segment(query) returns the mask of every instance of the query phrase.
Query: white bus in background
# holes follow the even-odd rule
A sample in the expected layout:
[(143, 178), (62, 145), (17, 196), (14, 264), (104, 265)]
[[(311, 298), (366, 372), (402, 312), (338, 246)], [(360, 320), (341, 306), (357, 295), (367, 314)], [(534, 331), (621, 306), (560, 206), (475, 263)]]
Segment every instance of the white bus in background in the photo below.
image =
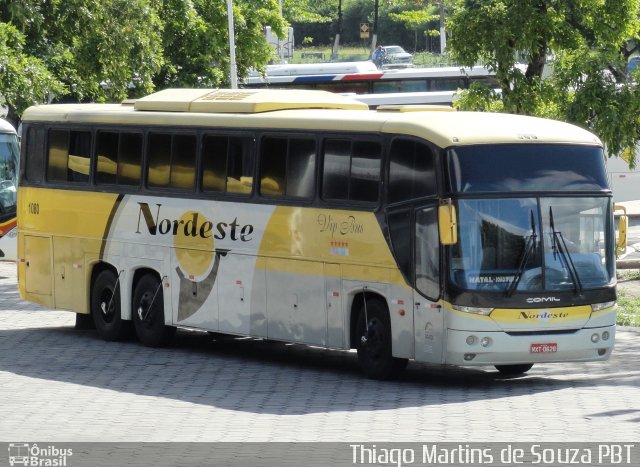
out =
[(0, 118), (0, 260), (8, 260), (15, 261), (17, 253), (16, 203), (17, 199), (17, 182), (19, 162), (19, 150), (18, 137), (16, 131), (13, 126), (4, 120)]
[(264, 78), (256, 72), (246, 79), (243, 86), (247, 88), (300, 89), (324, 90), (336, 93), (349, 94), (360, 100), (367, 98), (373, 99), (377, 95), (387, 95), (385, 99), (390, 99), (391, 94), (395, 95), (394, 102), (385, 102), (378, 104), (370, 104), (370, 108), (386, 104), (450, 104), (455, 93), (460, 89), (467, 89), (475, 82), (485, 83), (494, 88), (498, 88), (494, 73), (483, 67), (478, 66), (470, 68), (450, 67), (416, 68), (380, 70), (370, 61), (363, 62), (323, 63), (268, 66)]
[[(624, 159), (617, 157), (611, 157), (606, 160), (606, 164), (607, 168), (610, 186), (612, 190), (614, 202), (619, 202), (640, 200), (640, 171), (638, 167), (632, 170)], [(640, 164), (640, 153), (636, 158)]]

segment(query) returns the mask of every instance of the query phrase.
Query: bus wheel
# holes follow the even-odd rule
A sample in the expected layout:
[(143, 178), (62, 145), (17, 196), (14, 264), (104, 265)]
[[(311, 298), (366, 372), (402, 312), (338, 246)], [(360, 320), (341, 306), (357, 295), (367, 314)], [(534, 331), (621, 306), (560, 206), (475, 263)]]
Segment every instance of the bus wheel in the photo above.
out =
[(162, 283), (155, 275), (147, 274), (140, 278), (134, 291), (132, 305), (133, 320), (136, 334), (140, 342), (146, 346), (155, 347), (162, 346), (168, 344), (177, 331), (175, 327), (165, 325), (164, 308), (164, 301)]
[(389, 314), (384, 304), (378, 300), (368, 300), (360, 309), (357, 325), (357, 354), (360, 365), (365, 374), (370, 378), (383, 380), (395, 378), (407, 367), (408, 359), (392, 357), (392, 349), (391, 330)]
[(98, 335), (104, 339), (110, 341), (120, 341), (130, 336), (130, 322), (126, 321), (121, 318), (120, 293), (117, 275), (111, 270), (103, 270), (98, 274), (93, 283), (91, 297), (91, 313)]
[(516, 364), (512, 365), (495, 365), (495, 367), (501, 374), (508, 375), (516, 375), (525, 373), (529, 371), (533, 366), (533, 364)]

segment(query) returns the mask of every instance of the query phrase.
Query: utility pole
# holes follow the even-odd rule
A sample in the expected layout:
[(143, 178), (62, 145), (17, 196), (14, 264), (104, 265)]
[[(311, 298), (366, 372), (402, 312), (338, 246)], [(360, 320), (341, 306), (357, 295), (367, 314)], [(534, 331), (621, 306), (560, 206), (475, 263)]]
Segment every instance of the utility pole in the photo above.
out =
[(235, 50), (235, 37), (234, 21), (232, 5), (232, 0), (227, 0), (228, 26), (229, 34), (230, 64), (230, 73), (231, 89), (238, 89), (237, 74), (237, 68)]
[(371, 51), (373, 52), (376, 48), (377, 44), (378, 22), (378, 20), (379, 0), (375, 0), (374, 7), (374, 17), (373, 34), (371, 46)]
[(338, 0), (338, 13), (337, 30), (334, 42), (332, 53), (332, 59), (337, 59), (341, 33), (342, 31), (342, 0)]
[(441, 55), (445, 53), (446, 47), (446, 42), (445, 19), (445, 6), (444, 2), (439, 2), (440, 14), (440, 51)]
[[(282, 42), (282, 38), (281, 40), (279, 36), (278, 38), (278, 51), (280, 62), (280, 63), (284, 63), (284, 50)], [(282, 18), (282, 0), (278, 0), (279, 8), (279, 14)], [(287, 38), (288, 40), (288, 35)]]

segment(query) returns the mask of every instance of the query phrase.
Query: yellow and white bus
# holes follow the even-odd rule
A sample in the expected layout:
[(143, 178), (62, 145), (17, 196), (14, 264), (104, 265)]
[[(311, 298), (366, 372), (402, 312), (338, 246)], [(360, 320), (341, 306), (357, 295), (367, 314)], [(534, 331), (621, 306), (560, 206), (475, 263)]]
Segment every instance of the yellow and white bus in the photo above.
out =
[(16, 211), (19, 158), (20, 152), (17, 133), (13, 126), (4, 120), (0, 118), (0, 260), (6, 260), (15, 261), (17, 253), (17, 228)]
[(132, 328), (143, 345), (164, 345), (179, 327), (356, 351), (364, 373), (373, 378), (390, 378), (405, 368), (407, 360), (458, 365), (495, 365), (502, 373), (525, 373), (534, 363), (606, 360), (614, 347), (616, 308), (613, 211), (600, 141), (588, 132), (568, 124), (522, 116), (446, 111), (440, 108), (382, 107), (374, 112), (355, 100), (323, 91), (182, 89), (163, 91), (123, 104), (36, 105), (25, 112), (19, 192), (19, 284), (21, 297), (50, 307), (75, 311), (81, 324), (91, 318), (100, 336), (110, 341), (125, 338)]

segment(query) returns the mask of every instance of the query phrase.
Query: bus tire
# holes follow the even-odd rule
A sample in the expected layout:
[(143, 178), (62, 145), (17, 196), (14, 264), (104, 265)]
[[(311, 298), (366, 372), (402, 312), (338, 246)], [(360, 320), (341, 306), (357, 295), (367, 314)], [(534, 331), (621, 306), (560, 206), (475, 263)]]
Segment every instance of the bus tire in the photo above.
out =
[(130, 322), (122, 319), (121, 314), (121, 310), (120, 291), (118, 282), (118, 278), (114, 271), (107, 269), (100, 272), (96, 277), (92, 285), (91, 300), (91, 313), (94, 324), (99, 336), (108, 341), (120, 341), (130, 336)]
[(533, 364), (513, 364), (509, 365), (495, 365), (495, 367), (501, 374), (508, 375), (516, 375), (523, 374), (529, 371), (533, 366)]
[(151, 347), (157, 347), (167, 345), (175, 334), (177, 328), (165, 325), (163, 287), (156, 275), (146, 274), (141, 277), (136, 285), (133, 296), (132, 307), (133, 322), (138, 339), (143, 345)]
[(356, 331), (356, 344), (359, 363), (363, 371), (369, 378), (383, 380), (392, 379), (400, 375), (407, 365), (408, 359), (392, 357), (392, 344), (390, 319), (386, 306), (379, 300), (368, 300), (362, 306), (359, 313)]

